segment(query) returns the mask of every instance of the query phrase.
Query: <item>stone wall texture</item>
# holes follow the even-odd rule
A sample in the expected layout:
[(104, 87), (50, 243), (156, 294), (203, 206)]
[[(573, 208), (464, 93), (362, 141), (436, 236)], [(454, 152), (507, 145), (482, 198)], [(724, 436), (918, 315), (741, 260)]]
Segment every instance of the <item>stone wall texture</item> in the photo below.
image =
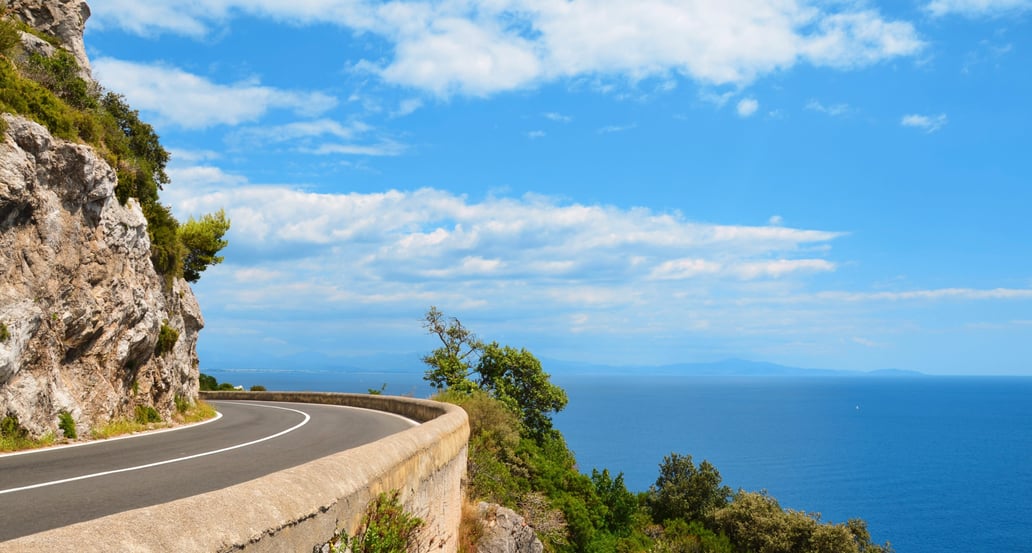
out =
[(469, 429), (466, 413), (457, 406), (418, 399), (350, 394), (253, 392), (205, 392), (208, 399), (246, 399), (319, 403), (369, 408), (395, 413), (422, 422), (417, 426), (375, 442), (229, 488), (152, 507), (135, 510), (6, 542), (0, 549), (12, 553), (47, 551), (164, 553), (169, 552), (315, 552), (341, 530), (353, 535), (367, 506), (379, 493), (398, 490), (404, 507), (427, 522), (422, 535), (428, 551), (450, 553), (457, 551), (457, 537), (462, 505), (462, 481), (465, 475)]

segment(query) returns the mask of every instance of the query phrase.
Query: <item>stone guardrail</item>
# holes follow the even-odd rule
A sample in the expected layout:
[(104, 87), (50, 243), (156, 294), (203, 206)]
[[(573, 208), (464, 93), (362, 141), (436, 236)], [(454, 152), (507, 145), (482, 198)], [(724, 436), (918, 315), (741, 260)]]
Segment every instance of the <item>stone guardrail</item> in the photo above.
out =
[(419, 399), (372, 395), (298, 392), (203, 392), (203, 399), (265, 400), (342, 405), (392, 412), (415, 420), (422, 424), (386, 438), (241, 484), (155, 506), (133, 510), (1, 543), (0, 551), (153, 552), (308, 552), (317, 550), (341, 530), (354, 533), (367, 506), (380, 493), (398, 489), (405, 509), (426, 521), (424, 537), (434, 552), (455, 553), (462, 501), (461, 483), (465, 473), (469, 428), (466, 413), (457, 406)]

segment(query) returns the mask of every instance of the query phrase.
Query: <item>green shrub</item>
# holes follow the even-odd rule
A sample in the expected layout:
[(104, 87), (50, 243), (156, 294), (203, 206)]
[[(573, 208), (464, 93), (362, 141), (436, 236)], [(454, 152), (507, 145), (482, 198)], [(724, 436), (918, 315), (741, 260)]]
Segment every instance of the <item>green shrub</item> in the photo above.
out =
[(217, 379), (211, 376), (200, 372), (199, 377), (199, 389), (202, 391), (213, 391), (217, 389), (218, 385)]
[(222, 382), (217, 386), (216, 390), (223, 391), (233, 391), (237, 388), (234, 385), (228, 382)]
[(10, 337), (10, 333), (8, 328), (5, 323), (0, 322), (0, 342), (6, 342)]
[(166, 320), (162, 325), (160, 330), (158, 339), (155, 348), (155, 355), (160, 356), (172, 350), (178, 339), (179, 335), (178, 331), (168, 325)]
[(354, 537), (350, 537), (344, 532), (331, 545), (331, 551), (338, 553), (349, 551), (353, 553), (398, 553), (420, 551), (419, 530), (425, 525), (422, 520), (406, 512), (398, 499), (400, 493), (396, 490), (388, 494), (382, 493), (367, 508), (358, 531)]
[(77, 437), (76, 424), (72, 414), (66, 411), (61, 411), (59, 414), (59, 426), (65, 438), (72, 439), (76, 439)]
[(4, 19), (0, 21), (0, 54), (10, 57), (15, 52), (15, 47), (19, 45), (21, 40), (19, 31), (16, 24), (12, 21), (8, 19)]
[(135, 409), (135, 421), (140, 424), (144, 424), (161, 422), (161, 418), (159, 413), (154, 407), (147, 405), (138, 405)]
[(251, 386), (250, 391), (257, 392), (263, 392), (267, 391), (266, 387), (262, 385), (255, 385)]
[(21, 425), (16, 415), (6, 415), (0, 422), (0, 436), (11, 439), (25, 439), (28, 435), (28, 431), (23, 427)]
[(189, 398), (180, 394), (176, 394), (174, 398), (175, 405), (178, 413), (181, 414), (185, 414), (189, 410), (192, 405), (192, 403)]
[[(43, 125), (55, 136), (68, 140), (80, 140), (93, 146), (117, 170), (116, 196), (123, 205), (132, 197), (138, 200), (148, 223), (148, 232), (152, 247), (152, 261), (156, 271), (168, 278), (185, 277), (193, 283), (206, 267), (223, 259), (215, 254), (227, 244), (221, 238), (230, 225), (223, 212), (202, 217), (201, 223), (219, 223), (215, 227), (201, 224), (201, 232), (178, 236), (179, 224), (166, 206), (159, 203), (158, 191), (170, 181), (165, 170), (169, 157), (153, 127), (140, 119), (138, 111), (132, 109), (121, 95), (103, 91), (99, 86), (80, 77), (77, 63), (73, 55), (61, 48), (50, 57), (37, 54), (19, 58), (14, 55), (20, 41), (19, 30), (30, 32), (55, 44), (56, 38), (38, 32), (17, 21), (0, 16), (0, 111), (22, 115)], [(0, 120), (0, 132), (6, 131), (6, 123)]]

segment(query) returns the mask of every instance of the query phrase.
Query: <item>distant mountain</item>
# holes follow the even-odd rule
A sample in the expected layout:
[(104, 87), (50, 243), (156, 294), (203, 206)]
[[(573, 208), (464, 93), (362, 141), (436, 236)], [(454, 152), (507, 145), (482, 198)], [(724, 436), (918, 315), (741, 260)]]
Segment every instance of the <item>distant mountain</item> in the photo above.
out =
[[(632, 373), (652, 375), (719, 376), (811, 376), (832, 377), (855, 376), (890, 377), (908, 377), (923, 376), (920, 372), (898, 369), (884, 369), (872, 371), (860, 371), (794, 367), (773, 363), (732, 358), (711, 362), (682, 363), (653, 366), (637, 365), (604, 365), (546, 358), (541, 358), (545, 371), (555, 375), (611, 375)], [(266, 369), (299, 371), (326, 370), (337, 372), (423, 373), (426, 369), (421, 360), (423, 354), (414, 352), (398, 353), (385, 353), (356, 356), (332, 356), (315, 352), (306, 352), (280, 357), (249, 358), (242, 355), (223, 359), (206, 358), (206, 367), (214, 369)]]
[(921, 372), (897, 369), (886, 369), (871, 371), (837, 370), (794, 367), (767, 362), (762, 362), (731, 358), (713, 362), (682, 363), (654, 366), (617, 366), (567, 362), (555, 360), (542, 361), (546, 369), (554, 374), (624, 374), (631, 372), (653, 375), (718, 376), (814, 376), (831, 377), (854, 376), (903, 377), (922, 376)]

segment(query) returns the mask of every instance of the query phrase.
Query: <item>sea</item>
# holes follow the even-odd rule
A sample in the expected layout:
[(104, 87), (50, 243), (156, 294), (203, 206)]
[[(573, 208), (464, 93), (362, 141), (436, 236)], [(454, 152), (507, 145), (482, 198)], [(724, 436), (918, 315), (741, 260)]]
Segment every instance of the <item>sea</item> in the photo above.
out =
[[(585, 473), (604, 468), (623, 475), (628, 489), (642, 492), (655, 482), (663, 457), (673, 452), (712, 462), (730, 488), (768, 492), (785, 508), (819, 514), (824, 521), (843, 522), (851, 518), (864, 518), (875, 542), (890, 542), (897, 553), (981, 552), (992, 553), (1032, 553), (1032, 377), (700, 376), (633, 374), (553, 374), (552, 380), (568, 392), (569, 406), (553, 418)], [(431, 391), (419, 374), (358, 371), (214, 371), (207, 371), (219, 380), (245, 385), (261, 384), (270, 389), (364, 392), (387, 385), (384, 393), (428, 398)]]

